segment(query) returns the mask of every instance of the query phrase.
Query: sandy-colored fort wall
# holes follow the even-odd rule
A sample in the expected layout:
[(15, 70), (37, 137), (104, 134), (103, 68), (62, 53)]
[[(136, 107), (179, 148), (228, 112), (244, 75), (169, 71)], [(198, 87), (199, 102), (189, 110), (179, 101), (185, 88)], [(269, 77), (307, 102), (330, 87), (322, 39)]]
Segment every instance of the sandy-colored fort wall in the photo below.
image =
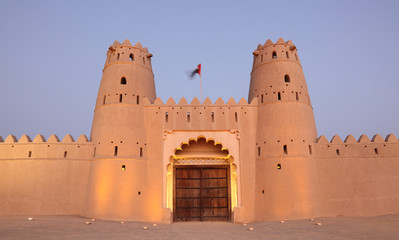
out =
[(39, 134), (32, 142), (29, 136), (23, 135), (18, 141), (14, 136), (9, 135), (4, 142), (0, 142), (0, 174), (1, 178), (0, 185), (0, 215), (83, 215), (83, 209), (87, 188), (90, 165), (90, 161), (93, 149), (92, 145), (83, 134), (76, 142), (68, 134), (61, 142), (56, 135), (51, 135), (47, 141)]
[(318, 198), (316, 202), (318, 216), (367, 216), (399, 213), (399, 146), (398, 139), (392, 134), (388, 135), (384, 140), (381, 136), (377, 134), (370, 140), (366, 135), (362, 135), (357, 142), (351, 134), (344, 141), (338, 136), (334, 136), (330, 142), (322, 135), (314, 146), (314, 152), (317, 156), (314, 162), (317, 182), (317, 187), (316, 191)]

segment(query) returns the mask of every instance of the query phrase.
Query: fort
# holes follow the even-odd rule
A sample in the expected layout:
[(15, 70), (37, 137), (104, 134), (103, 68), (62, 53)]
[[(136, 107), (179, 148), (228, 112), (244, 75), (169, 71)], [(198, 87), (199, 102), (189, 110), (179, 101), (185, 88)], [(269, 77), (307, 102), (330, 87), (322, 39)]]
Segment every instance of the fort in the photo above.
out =
[(116, 41), (108, 49), (102, 78), (95, 107), (91, 135), (89, 139), (83, 134), (76, 141), (68, 134), (61, 140), (53, 134), (47, 140), (41, 135), (31, 138), (25, 134), (18, 139), (12, 135), (0, 139), (0, 215), (76, 215), (102, 219), (158, 222), (169, 223), (176, 221), (218, 221), (247, 222), (339, 216), (368, 216), (399, 213), (399, 141), (392, 133), (384, 138), (378, 134), (370, 138), (363, 134), (357, 141), (351, 134), (343, 140), (336, 135), (330, 141), (317, 133), (311, 101), (296, 46), (292, 42), (281, 39), (274, 43), (268, 39), (264, 45), (259, 44), (253, 54), (254, 58), (248, 99), (243, 98), (237, 102), (231, 97), (226, 103), (220, 97), (214, 104), (208, 97), (201, 103), (196, 97), (189, 103), (185, 98), (175, 101), (172, 97), (165, 102), (156, 97), (154, 77), (151, 64), (152, 54), (139, 43), (133, 45), (126, 39), (122, 44)]

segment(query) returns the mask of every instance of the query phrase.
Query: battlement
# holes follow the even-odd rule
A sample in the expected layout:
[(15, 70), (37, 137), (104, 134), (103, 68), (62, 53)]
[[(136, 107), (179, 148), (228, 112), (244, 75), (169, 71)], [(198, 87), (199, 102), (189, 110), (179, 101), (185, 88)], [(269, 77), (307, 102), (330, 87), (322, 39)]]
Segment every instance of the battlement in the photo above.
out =
[(371, 140), (367, 135), (362, 134), (357, 141), (351, 134), (347, 136), (344, 141), (337, 135), (333, 136), (333, 137), (329, 142), (323, 134), (318, 139), (315, 144), (316, 150), (316, 154), (320, 157), (342, 157), (344, 158), (349, 157), (353, 158), (360, 157), (368, 158), (379, 157), (397, 157), (399, 154), (399, 142), (396, 136), (392, 134), (387, 135), (385, 139), (379, 134), (374, 135)]
[(217, 105), (217, 106), (224, 105), (229, 106), (240, 105), (257, 105), (258, 102), (256, 97), (250, 102), (252, 103), (248, 103), (245, 98), (241, 98), (239, 102), (237, 103), (234, 98), (231, 97), (227, 102), (226, 104), (220, 96), (213, 104), (209, 97), (206, 98), (203, 103), (200, 103), (200, 102), (197, 97), (194, 97), (190, 103), (183, 97), (176, 103), (176, 102), (173, 97), (171, 97), (164, 103), (161, 98), (158, 97), (154, 102), (155, 103), (151, 103), (148, 98), (144, 97), (143, 101), (143, 105), (150, 106), (150, 105), (154, 105), (161, 106), (161, 105), (168, 106), (175, 106), (173, 105), (182, 106), (194, 106), (202, 105), (206, 106)]
[(84, 134), (80, 135), (76, 142), (72, 136), (68, 134), (60, 141), (57, 135), (52, 135), (46, 140), (44, 136), (38, 134), (32, 141), (31, 137), (27, 135), (22, 135), (19, 140), (13, 135), (8, 135), (5, 140), (0, 137), (0, 160), (23, 159), (70, 159), (87, 160), (91, 158), (93, 149), (93, 145)]
[(127, 39), (122, 43), (115, 41), (109, 48), (107, 52), (107, 57), (104, 68), (110, 65), (118, 63), (136, 64), (137, 65), (146, 67), (152, 71), (151, 62), (151, 58), (153, 55), (149, 52), (147, 48), (142, 46), (140, 42), (138, 42), (134, 45)]
[(254, 57), (254, 61), (253, 68), (254, 69), (260, 65), (276, 61), (288, 61), (296, 63), (300, 65), (299, 56), (298, 58), (297, 50), (296, 46), (292, 42), (291, 40), (284, 42), (283, 38), (279, 38), (277, 42), (273, 43), (269, 38), (263, 45), (259, 44), (257, 48), (253, 53)]

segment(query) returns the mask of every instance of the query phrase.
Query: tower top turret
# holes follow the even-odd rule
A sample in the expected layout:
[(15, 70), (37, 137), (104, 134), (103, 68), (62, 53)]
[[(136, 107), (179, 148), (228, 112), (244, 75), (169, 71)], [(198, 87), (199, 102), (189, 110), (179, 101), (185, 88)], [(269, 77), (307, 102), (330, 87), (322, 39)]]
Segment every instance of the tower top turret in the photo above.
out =
[(137, 42), (134, 46), (127, 38), (123, 43), (116, 41), (110, 46), (107, 52), (107, 59), (104, 68), (111, 64), (120, 63), (133, 63), (141, 65), (147, 68), (152, 71), (151, 62), (151, 58), (153, 55), (149, 52), (147, 48), (142, 46), (140, 42)]
[(257, 49), (253, 52), (254, 58), (253, 70), (260, 65), (268, 62), (275, 61), (280, 61), (282, 60), (287, 61), (291, 61), (300, 64), (298, 56), (296, 47), (291, 40), (284, 42), (283, 38), (279, 38), (275, 44), (269, 38), (263, 45), (259, 43)]

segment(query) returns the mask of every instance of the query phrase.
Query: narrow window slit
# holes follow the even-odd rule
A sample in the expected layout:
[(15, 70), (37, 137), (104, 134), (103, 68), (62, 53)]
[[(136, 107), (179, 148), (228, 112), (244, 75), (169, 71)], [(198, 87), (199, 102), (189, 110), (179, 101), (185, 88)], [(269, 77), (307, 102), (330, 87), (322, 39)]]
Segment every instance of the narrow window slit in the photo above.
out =
[(339, 157), (340, 156), (340, 152), (339, 149), (336, 149), (336, 153)]
[(258, 148), (258, 156), (260, 156), (261, 152), (261, 148), (259, 146)]
[(68, 157), (67, 156), (67, 151), (64, 151), (64, 158)]
[(281, 170), (281, 164), (277, 164), (277, 169), (280, 170)]
[(29, 159), (32, 155), (32, 151), (29, 151), (28, 155)]
[(124, 165), (122, 165), (121, 169), (122, 171), (126, 171), (126, 166)]
[(290, 82), (290, 78), (288, 74), (287, 73), (284, 77), (284, 81), (286, 82)]
[(309, 147), (309, 154), (312, 155), (312, 148), (310, 144)]
[(214, 112), (211, 112), (211, 121), (214, 122)]
[(297, 102), (299, 100), (299, 96), (297, 91), (296, 93), (296, 98)]
[(235, 114), (235, 122), (238, 122), (238, 116), (236, 111)]
[(188, 112), (187, 115), (187, 122), (190, 122), (190, 112)]
[(378, 149), (376, 148), (374, 148), (374, 151), (376, 155), (380, 154), (378, 153)]
[(281, 94), (282, 93), (278, 92), (278, 100), (281, 100)]
[(286, 55), (287, 59), (289, 59), (289, 55), (288, 51), (286, 51)]
[(139, 95), (137, 95), (137, 105), (139, 105)]
[(166, 112), (165, 115), (165, 122), (168, 122), (168, 112)]
[(287, 145), (283, 145), (283, 150), (285, 155), (289, 154), (288, 153), (287, 149)]
[(140, 147), (140, 157), (143, 157), (143, 149), (144, 148)]
[(117, 156), (118, 152), (118, 146), (115, 146), (114, 149), (114, 156)]
[(106, 95), (104, 95), (103, 102), (103, 106), (106, 102)]
[(120, 94), (119, 97), (119, 101), (121, 104), (122, 100), (122, 94)]
[(127, 82), (125, 77), (122, 77), (121, 79), (121, 83), (122, 85), (126, 85)]

